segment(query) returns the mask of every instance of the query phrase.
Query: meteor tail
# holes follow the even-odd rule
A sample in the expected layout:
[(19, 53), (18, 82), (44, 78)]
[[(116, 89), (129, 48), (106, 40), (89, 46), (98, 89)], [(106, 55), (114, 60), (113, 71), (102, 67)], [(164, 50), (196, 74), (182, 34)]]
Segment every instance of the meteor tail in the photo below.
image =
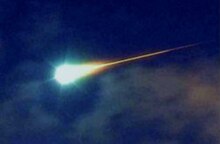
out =
[(202, 44), (200, 43), (193, 43), (195, 44), (191, 44), (187, 45), (174, 48), (169, 49), (156, 52), (147, 54), (141, 55), (134, 57), (132, 57), (124, 59), (117, 61), (112, 62), (100, 65), (102, 66), (100, 67), (106, 67), (115, 65), (124, 63), (137, 60), (146, 58), (158, 55), (165, 53), (166, 53), (179, 50), (193, 47)]

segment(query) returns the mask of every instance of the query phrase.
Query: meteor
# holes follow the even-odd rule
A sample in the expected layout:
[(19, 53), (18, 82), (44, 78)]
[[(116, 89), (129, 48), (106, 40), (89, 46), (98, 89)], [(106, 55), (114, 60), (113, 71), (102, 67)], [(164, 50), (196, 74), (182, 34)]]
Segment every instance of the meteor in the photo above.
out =
[(82, 78), (87, 76), (92, 75), (103, 70), (112, 66), (118, 65), (121, 64), (138, 60), (154, 56), (170, 52), (193, 47), (198, 45), (201, 43), (194, 43), (196, 44), (191, 44), (174, 48), (169, 49), (156, 52), (152, 53), (145, 54), (133, 57), (127, 58), (121, 60), (105, 63), (95, 63), (75, 65), (71, 64), (64, 64), (56, 68), (54, 78), (62, 85), (66, 85), (74, 82)]

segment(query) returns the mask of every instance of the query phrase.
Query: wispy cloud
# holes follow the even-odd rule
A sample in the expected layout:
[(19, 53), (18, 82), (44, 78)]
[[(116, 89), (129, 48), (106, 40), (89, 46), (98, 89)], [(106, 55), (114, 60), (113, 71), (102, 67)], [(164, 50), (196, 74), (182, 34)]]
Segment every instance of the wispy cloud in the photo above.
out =
[[(219, 132), (220, 128), (219, 125), (220, 115), (219, 111), (220, 99), (219, 95), (220, 77), (217, 65), (212, 63), (207, 64), (200, 62), (189, 69), (181, 69), (176, 66), (156, 68), (134, 67), (120, 73), (109, 75), (102, 79), (101, 84), (100, 99), (95, 108), (94, 111), (81, 117), (78, 122), (73, 124), (74, 131), (71, 138), (75, 140), (79, 140), (85, 143), (121, 143), (132, 143), (132, 140), (137, 139), (136, 143), (152, 143), (156, 141), (158, 144), (171, 143), (219, 143)], [(208, 69), (212, 67), (212, 72)]]

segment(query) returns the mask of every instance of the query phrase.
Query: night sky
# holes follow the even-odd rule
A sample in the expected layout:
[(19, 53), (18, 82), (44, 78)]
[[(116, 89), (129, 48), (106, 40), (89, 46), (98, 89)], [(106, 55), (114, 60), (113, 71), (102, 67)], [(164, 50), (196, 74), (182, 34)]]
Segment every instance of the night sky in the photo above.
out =
[[(0, 0), (0, 144), (220, 144), (220, 78), (219, 19), (220, 15), (219, 0), (77, 0)], [(206, 42), (194, 48), (168, 53), (142, 60), (117, 66), (96, 75), (84, 78), (70, 85), (62, 86), (53, 79), (55, 68), (64, 63), (82, 64), (86, 62), (115, 60), (189, 44), (198, 42)]]

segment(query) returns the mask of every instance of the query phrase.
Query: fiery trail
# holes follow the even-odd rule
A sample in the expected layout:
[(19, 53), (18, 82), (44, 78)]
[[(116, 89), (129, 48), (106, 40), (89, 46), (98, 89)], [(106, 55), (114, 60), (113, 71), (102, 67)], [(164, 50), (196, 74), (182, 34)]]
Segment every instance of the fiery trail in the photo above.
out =
[(68, 84), (74, 82), (79, 79), (95, 73), (97, 73), (104, 70), (104, 69), (109, 68), (112, 66), (120, 64), (137, 60), (147, 58), (153, 56), (159, 55), (161, 54), (179, 50), (196, 46), (202, 43), (193, 43), (195, 44), (191, 44), (174, 48), (169, 49), (156, 52), (147, 54), (141, 55), (120, 60), (111, 62), (98, 64), (84, 64), (76, 65), (68, 64), (64, 64), (56, 68), (55, 77), (54, 77), (59, 83), (64, 84)]
[(132, 57), (120, 60), (113, 62), (108, 63), (100, 65), (100, 67), (106, 67), (115, 65), (124, 63), (133, 61), (146, 58), (153, 56), (159, 55), (165, 53), (172, 52), (170, 51), (175, 51), (191, 47), (199, 45), (201, 43), (194, 43), (196, 44), (191, 44), (187, 45), (174, 48), (160, 51), (152, 53), (141, 55), (134, 57)]

